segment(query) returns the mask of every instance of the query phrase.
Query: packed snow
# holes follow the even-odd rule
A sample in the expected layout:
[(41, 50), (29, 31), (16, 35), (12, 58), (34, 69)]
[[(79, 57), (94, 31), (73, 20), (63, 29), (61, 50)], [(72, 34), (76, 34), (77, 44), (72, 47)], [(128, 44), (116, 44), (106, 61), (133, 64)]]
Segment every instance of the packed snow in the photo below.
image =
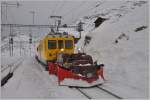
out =
[[(110, 81), (110, 84), (115, 84), (119, 83), (122, 85), (122, 89), (125, 86), (129, 88), (130, 86), (130, 92), (128, 91), (123, 91), (129, 93), (128, 95), (130, 96), (127, 97), (136, 98), (134, 97), (140, 98), (144, 98), (148, 97), (148, 78), (149, 80), (148, 73), (148, 28), (145, 29), (137, 32), (135, 32), (136, 28), (143, 26), (148, 26), (148, 4), (143, 4), (143, 5), (133, 10), (128, 10), (128, 14), (125, 15), (120, 18), (116, 18), (114, 22), (114, 18), (110, 18), (109, 20), (105, 22), (96, 29), (91, 32), (85, 34), (91, 37), (92, 37), (91, 42), (86, 46), (84, 46), (84, 37), (82, 41), (81, 39), (79, 46), (80, 44), (80, 47), (82, 42), (82, 47), (84, 47), (84, 52), (93, 55), (94, 58), (100, 63), (104, 63), (105, 65), (105, 72), (106, 80), (108, 80), (108, 84)], [(135, 93), (139, 95), (129, 95), (130, 93), (132, 94), (132, 91), (137, 91), (140, 93)], [(115, 86), (116, 90), (120, 88), (120, 85), (117, 86), (119, 87)], [(125, 33), (124, 37), (118, 37)], [(127, 6), (123, 5), (126, 7), (133, 7), (131, 6)], [(128, 38), (125, 37), (126, 35)]]
[[(28, 57), (27, 60), (22, 63), (21, 67), (18, 68), (15, 72), (13, 78), (9, 80), (8, 84), (7, 84), (3, 87), (2, 88), (2, 97), (9, 98), (67, 98), (83, 98), (85, 97), (80, 94), (81, 93), (75, 92), (67, 87), (64, 87), (58, 86), (57, 82), (57, 78), (54, 76), (50, 76), (47, 71), (44, 70), (43, 66), (42, 66), (32, 57)], [(68, 92), (64, 92), (65, 89)]]
[(80, 80), (66, 79), (65, 79), (59, 84), (63, 85), (67, 86), (65, 85), (70, 86), (74, 86), (83, 87), (87, 87), (99, 85), (104, 83), (104, 82), (100, 76), (100, 79), (97, 80), (92, 82), (93, 83), (87, 83), (86, 81)]

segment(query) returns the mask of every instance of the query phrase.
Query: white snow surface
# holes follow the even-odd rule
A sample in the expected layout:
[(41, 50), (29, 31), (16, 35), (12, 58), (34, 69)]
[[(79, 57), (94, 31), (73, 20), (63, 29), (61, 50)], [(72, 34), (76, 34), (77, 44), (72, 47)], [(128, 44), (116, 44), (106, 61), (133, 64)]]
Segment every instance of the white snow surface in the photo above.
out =
[[(141, 31), (135, 32), (134, 30), (139, 27), (144, 26), (148, 26), (148, 3), (140, 3), (140, 1), (124, 1), (105, 1), (97, 3), (97, 7), (93, 6), (92, 8), (92, 3), (88, 5), (91, 5), (81, 14), (89, 17), (88, 19), (82, 18), (81, 19), (84, 23), (84, 30), (86, 30), (82, 32), (82, 38), (77, 45), (77, 48), (82, 48), (84, 43), (84, 37), (87, 35), (92, 37), (90, 42), (84, 49), (85, 52), (93, 56), (94, 60), (98, 60), (98, 63), (102, 63), (105, 64), (104, 73), (106, 81), (102, 87), (115, 93), (124, 98), (130, 99), (131, 98), (149, 98), (148, 90), (149, 86), (148, 78), (149, 80), (148, 71), (148, 28)], [(56, 98), (76, 98), (80, 99), (81, 98), (86, 98), (78, 91), (73, 90), (75, 89), (70, 89), (67, 87), (62, 86), (58, 86), (57, 81), (57, 77), (49, 75), (44, 69), (33, 57), (28, 57), (35, 55), (35, 44), (31, 45), (31, 55), (30, 54), (30, 46), (28, 42), (29, 37), (25, 35), (20, 36), (15, 36), (14, 41), (15, 39), (14, 56), (12, 57), (9, 56), (8, 43), (8, 38), (1, 42), (1, 48), (3, 48), (1, 55), (1, 65), (2, 63), (1, 69), (14, 62), (15, 62), (23, 56), (25, 60), (18, 68), (15, 72), (13, 77), (9, 80), (7, 84), (1, 87), (1, 97), (4, 98)], [(93, 27), (96, 16), (100, 16), (109, 19), (105, 21), (96, 29)], [(95, 89), (90, 90), (97, 98), (104, 97), (104, 95), (100, 96)], [(118, 39), (118, 38), (123, 32), (128, 37), (128, 41), (124, 36), (122, 39)], [(116, 45), (115, 41), (117, 38), (118, 40), (118, 43)], [(21, 49), (21, 54), (19, 53)], [(42, 34), (38, 36), (42, 36)]]
[(100, 77), (99, 79), (91, 83), (85, 82), (87, 81), (79, 80), (69, 79), (65, 79), (59, 84), (61, 85), (74, 86), (84, 87), (88, 87), (102, 84), (104, 83), (103, 79)]
[[(1, 88), (2, 90), (2, 98), (84, 98), (84, 96), (83, 96), (78, 92), (72, 91), (74, 90), (67, 88), (69, 87), (58, 86), (57, 82), (57, 78), (54, 76), (50, 76), (47, 71), (44, 71), (44, 68), (39, 64), (38, 63), (33, 57), (28, 57), (26, 61), (24, 61), (22, 65), (15, 71), (14, 75), (5, 86)], [(68, 92), (65, 92), (66, 91)]]
[[(144, 5), (135, 8), (130, 11), (124, 16), (120, 18), (116, 18), (117, 22), (112, 18), (106, 21), (101, 25), (99, 27), (92, 31), (87, 33), (88, 32), (82, 33), (92, 37), (92, 39), (88, 46), (85, 46), (84, 51), (89, 54), (93, 56), (96, 61), (97, 59), (99, 63), (104, 63), (105, 65), (104, 70), (105, 68), (105, 76), (107, 81), (111, 83), (111, 85), (109, 86), (117, 85), (113, 87), (116, 90), (120, 90), (119, 92), (123, 91), (123, 92), (128, 94), (128, 96), (124, 94), (124, 97), (133, 98), (148, 98), (148, 86), (149, 88), (148, 81), (149, 78), (148, 73), (148, 28), (137, 32), (133, 31), (137, 28), (141, 26), (146, 26), (148, 27), (148, 4), (144, 4)], [(118, 43), (115, 43), (115, 41), (123, 32), (128, 37), (128, 41), (126, 38), (118, 39)], [(84, 37), (79, 43), (79, 45), (83, 47), (84, 41)], [(130, 88), (130, 91), (126, 91), (126, 87)], [(136, 91), (135, 95), (131, 95), (133, 91)], [(122, 90), (118, 89), (120, 88), (124, 89)], [(120, 85), (116, 86), (118, 85), (116, 84), (122, 84)], [(127, 7), (131, 5), (126, 6)]]

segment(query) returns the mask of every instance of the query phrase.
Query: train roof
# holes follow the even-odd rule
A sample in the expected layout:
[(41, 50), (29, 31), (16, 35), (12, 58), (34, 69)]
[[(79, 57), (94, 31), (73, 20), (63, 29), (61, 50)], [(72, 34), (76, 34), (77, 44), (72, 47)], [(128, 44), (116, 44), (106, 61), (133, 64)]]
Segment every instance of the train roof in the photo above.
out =
[(59, 32), (50, 32), (47, 36), (47, 37), (52, 38), (72, 38), (75, 37), (71, 35), (66, 32), (61, 33)]

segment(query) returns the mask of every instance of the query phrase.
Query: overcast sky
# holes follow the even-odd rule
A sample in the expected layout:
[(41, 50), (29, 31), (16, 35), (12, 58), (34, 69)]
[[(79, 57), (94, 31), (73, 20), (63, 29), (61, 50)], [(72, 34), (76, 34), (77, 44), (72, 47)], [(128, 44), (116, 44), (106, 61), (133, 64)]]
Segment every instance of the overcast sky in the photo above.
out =
[[(7, 21), (6, 18), (6, 6), (4, 5), (2, 5), (3, 9), (2, 8), (3, 23), (23, 24), (32, 24), (33, 16), (30, 12), (31, 11), (35, 11), (35, 21), (34, 19), (35, 24), (48, 24), (50, 23), (50, 19), (48, 17), (52, 15), (59, 15), (63, 17), (62, 22), (63, 23), (71, 24), (72, 23), (76, 21), (81, 17), (84, 15), (88, 14), (88, 12), (84, 12), (88, 9), (90, 10), (98, 1), (84, 1), (86, 0), (80, 1), (81, 0), (76, 1), (70, 0), (62, 0), (48, 1), (44, 1), (40, 0), (42, 1), (19, 1), (20, 6), (18, 8), (15, 6), (10, 5), (10, 6), (7, 7)], [(18, 2), (14, 1), (8, 2), (7, 3), (11, 4), (15, 4)]]

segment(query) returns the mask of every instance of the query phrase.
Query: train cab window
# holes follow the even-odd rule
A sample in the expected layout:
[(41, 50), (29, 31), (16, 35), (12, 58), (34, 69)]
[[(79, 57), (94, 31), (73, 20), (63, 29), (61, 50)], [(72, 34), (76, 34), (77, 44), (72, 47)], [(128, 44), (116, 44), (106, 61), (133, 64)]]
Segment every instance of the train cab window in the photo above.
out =
[(60, 49), (64, 48), (64, 45), (63, 40), (58, 40), (58, 48)]
[(56, 40), (48, 40), (48, 49), (56, 49)]
[(65, 43), (65, 48), (68, 49), (72, 49), (73, 47), (73, 41), (71, 40), (66, 40)]

